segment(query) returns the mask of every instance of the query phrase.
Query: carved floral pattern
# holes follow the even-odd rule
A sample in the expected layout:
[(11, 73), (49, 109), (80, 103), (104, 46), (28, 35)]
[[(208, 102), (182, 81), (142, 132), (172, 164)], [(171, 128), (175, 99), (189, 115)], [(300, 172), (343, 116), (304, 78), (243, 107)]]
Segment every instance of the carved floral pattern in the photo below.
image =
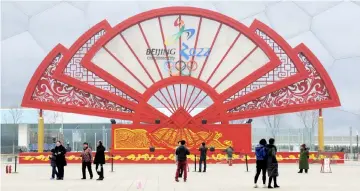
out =
[(71, 106), (76, 106), (80, 107), (93, 108), (104, 110), (116, 111), (121, 112), (132, 113), (133, 111), (129, 109), (100, 97), (96, 96), (91, 93), (82, 90), (54, 79), (52, 77), (59, 63), (63, 57), (63, 54), (58, 54), (52, 61), (52, 62), (45, 71), (42, 75), (37, 84), (34, 92), (31, 99), (36, 101), (52, 103)]
[(308, 72), (309, 72), (307, 79), (298, 82), (289, 86), (280, 89), (267, 95), (258, 98), (234, 108), (228, 111), (228, 113), (251, 111), (269, 108), (283, 107), (297, 104), (301, 104), (312, 103), (331, 99), (329, 93), (324, 83), (319, 74), (307, 58), (303, 54), (299, 54), (298, 56)]

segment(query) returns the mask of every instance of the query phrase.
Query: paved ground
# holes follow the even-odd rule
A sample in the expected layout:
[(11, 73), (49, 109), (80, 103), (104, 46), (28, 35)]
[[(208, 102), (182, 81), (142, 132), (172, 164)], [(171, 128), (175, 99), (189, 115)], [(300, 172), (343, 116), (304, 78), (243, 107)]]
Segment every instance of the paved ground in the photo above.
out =
[[(221, 164), (209, 165), (207, 173), (192, 172), (193, 168), (189, 174), (188, 182), (184, 183), (182, 180), (178, 183), (174, 181), (174, 173), (175, 165), (162, 165), (160, 164), (148, 165), (123, 164), (125, 165), (114, 165), (115, 172), (110, 172), (110, 166), (106, 166), (105, 173), (105, 180), (101, 182), (93, 180), (80, 180), (81, 176), (81, 167), (78, 165), (70, 165), (65, 168), (65, 181), (49, 180), (51, 170), (49, 165), (19, 165), (19, 174), (4, 174), (4, 168), (1, 169), (1, 190), (4, 191), (93, 191), (135, 191), (139, 190), (154, 191), (220, 191), (257, 190), (253, 187), (254, 165), (249, 166), (250, 172), (245, 172), (245, 165), (235, 165), (231, 167)], [(293, 191), (320, 191), (359, 190), (360, 164), (333, 165), (332, 168), (333, 173), (325, 174), (319, 172), (321, 166), (317, 165), (312, 165), (309, 174), (297, 174), (297, 164), (280, 164), (280, 175), (278, 178), (278, 182), (281, 187), (280, 190)], [(263, 190), (262, 187), (257, 189)]]

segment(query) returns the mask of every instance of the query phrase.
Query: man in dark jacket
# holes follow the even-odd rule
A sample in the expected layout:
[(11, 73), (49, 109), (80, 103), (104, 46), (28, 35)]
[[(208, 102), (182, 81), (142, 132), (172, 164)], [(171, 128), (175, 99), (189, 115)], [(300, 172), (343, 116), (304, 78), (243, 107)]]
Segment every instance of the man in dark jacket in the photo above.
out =
[[(178, 159), (177, 158), (176, 151), (179, 146), (181, 146), (181, 141), (178, 141), (178, 146), (175, 150), (175, 156), (176, 166), (178, 163)], [(184, 169), (181, 168), (179, 173), (179, 177), (182, 178), (182, 176)]]
[(57, 141), (56, 144), (56, 146), (54, 150), (55, 151), (54, 154), (56, 158), (56, 164), (58, 171), (58, 175), (57, 180), (63, 180), (64, 176), (64, 166), (68, 165), (67, 164), (65, 154), (66, 154), (66, 150), (65, 148), (60, 141)]
[(99, 176), (100, 177), (96, 180), (103, 180), (104, 178), (103, 166), (105, 163), (105, 148), (100, 140), (99, 142), (98, 140), (98, 144), (95, 156), (94, 163), (96, 166), (96, 170)]
[(206, 172), (206, 160), (207, 152), (208, 148), (205, 146), (205, 142), (204, 141), (199, 149), (200, 153), (199, 168), (199, 172), (201, 172), (202, 167), (202, 163), (204, 163), (204, 168), (203, 172)]
[(186, 182), (187, 176), (187, 170), (185, 170), (187, 166), (187, 155), (191, 154), (190, 153), (189, 150), (185, 147), (185, 143), (187, 143), (183, 140), (182, 139), (181, 144), (176, 150), (176, 155), (178, 160), (176, 173), (175, 177), (175, 181), (177, 181), (178, 183), (179, 173), (181, 168), (184, 169), (184, 182)]

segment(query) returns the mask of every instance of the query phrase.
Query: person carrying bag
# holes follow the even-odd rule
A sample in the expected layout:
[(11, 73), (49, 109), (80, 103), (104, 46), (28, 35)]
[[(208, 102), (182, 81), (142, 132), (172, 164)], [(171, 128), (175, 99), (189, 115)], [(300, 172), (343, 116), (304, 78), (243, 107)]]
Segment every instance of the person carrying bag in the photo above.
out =
[(104, 175), (103, 166), (105, 163), (105, 147), (104, 147), (102, 142), (100, 141), (98, 141), (97, 148), (95, 156), (94, 163), (96, 166), (96, 171), (99, 176), (100, 177), (96, 180), (102, 180), (104, 179)]

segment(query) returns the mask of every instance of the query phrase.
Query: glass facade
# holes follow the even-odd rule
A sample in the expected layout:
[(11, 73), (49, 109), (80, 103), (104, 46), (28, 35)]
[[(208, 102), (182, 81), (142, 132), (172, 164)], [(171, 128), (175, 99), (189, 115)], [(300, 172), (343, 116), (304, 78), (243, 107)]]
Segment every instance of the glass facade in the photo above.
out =
[[(64, 145), (70, 147), (72, 151), (81, 151), (83, 142), (88, 142), (92, 149), (96, 151), (96, 143), (98, 140), (102, 140), (107, 150), (111, 147), (111, 124), (105, 124), (45, 124), (45, 142), (44, 149), (47, 151), (54, 147), (54, 142), (58, 140), (62, 141)], [(272, 137), (275, 137), (277, 146), (280, 151), (298, 151), (300, 145), (304, 143), (314, 151), (317, 151), (317, 136), (315, 136), (314, 130), (303, 128), (298, 129), (284, 128), (277, 129), (274, 136), (271, 130), (264, 128), (252, 128), (252, 145), (253, 149), (258, 143), (260, 139), (264, 138), (267, 140)], [(1, 154), (7, 154), (18, 153), (20, 150), (26, 152), (33, 152), (37, 151), (37, 141), (38, 137), (37, 132), (37, 124), (29, 124), (27, 129), (28, 145), (25, 147), (18, 147), (18, 141), (19, 133), (17, 124), (1, 124)], [(339, 151), (343, 148), (345, 152), (350, 152), (350, 136), (325, 136), (325, 149), (328, 151)], [(357, 152), (357, 142), (356, 135), (352, 137), (353, 152)]]

